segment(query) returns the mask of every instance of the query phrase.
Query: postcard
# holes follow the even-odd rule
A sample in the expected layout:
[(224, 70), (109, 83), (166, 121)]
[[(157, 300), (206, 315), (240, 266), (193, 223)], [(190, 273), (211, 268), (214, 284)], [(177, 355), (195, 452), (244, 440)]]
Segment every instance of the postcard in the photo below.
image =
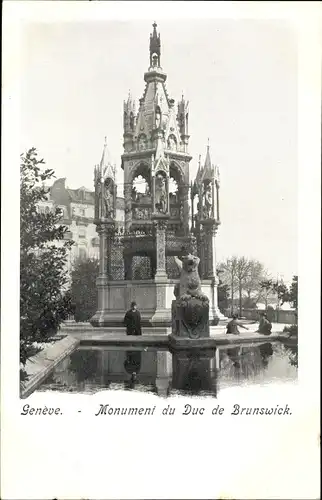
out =
[(319, 2), (198, 2), (4, 1), (3, 45), (2, 306), (2, 464), (1, 495), (5, 500), (54, 499), (279, 498), (315, 499), (319, 497), (320, 457), (319, 385), (320, 359), (320, 99), (321, 11)]

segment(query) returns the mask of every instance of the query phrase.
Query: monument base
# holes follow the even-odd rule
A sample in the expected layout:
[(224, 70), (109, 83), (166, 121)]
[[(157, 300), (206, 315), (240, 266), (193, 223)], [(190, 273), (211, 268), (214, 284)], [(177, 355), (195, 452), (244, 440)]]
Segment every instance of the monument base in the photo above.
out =
[[(167, 327), (171, 326), (171, 313), (172, 301), (174, 297), (174, 287), (180, 280), (131, 280), (117, 281), (97, 280), (98, 296), (98, 300), (99, 308), (90, 321), (92, 327), (104, 327), (123, 326), (123, 322), (125, 313), (130, 307), (131, 301), (136, 301), (139, 310), (141, 314), (142, 326), (157, 327)], [(208, 296), (210, 301), (209, 316), (209, 325), (217, 325), (219, 321), (216, 304), (212, 303), (211, 283), (210, 280), (202, 281), (202, 291)]]

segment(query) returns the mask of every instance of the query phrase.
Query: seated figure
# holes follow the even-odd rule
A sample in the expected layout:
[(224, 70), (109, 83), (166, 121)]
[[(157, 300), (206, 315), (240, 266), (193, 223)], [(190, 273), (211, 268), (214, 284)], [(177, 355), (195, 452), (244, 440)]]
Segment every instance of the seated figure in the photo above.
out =
[(272, 326), (271, 322), (267, 319), (267, 317), (266, 313), (261, 313), (261, 317), (259, 322), (259, 326), (257, 332), (265, 335), (269, 335), (271, 334)]
[(227, 323), (226, 328), (226, 334), (233, 334), (238, 335), (240, 332), (238, 328), (239, 327), (240, 327), (247, 330), (249, 329), (238, 320), (238, 316), (237, 314), (233, 314), (232, 316), (232, 320)]

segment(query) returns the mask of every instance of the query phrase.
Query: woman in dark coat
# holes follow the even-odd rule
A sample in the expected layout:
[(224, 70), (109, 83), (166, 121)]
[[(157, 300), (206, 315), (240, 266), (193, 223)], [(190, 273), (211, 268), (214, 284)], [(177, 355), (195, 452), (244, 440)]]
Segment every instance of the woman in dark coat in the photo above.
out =
[(131, 308), (127, 311), (124, 317), (124, 324), (126, 328), (126, 334), (129, 335), (142, 335), (141, 326), (141, 317), (140, 313), (137, 309), (137, 305), (135, 301), (131, 303)]

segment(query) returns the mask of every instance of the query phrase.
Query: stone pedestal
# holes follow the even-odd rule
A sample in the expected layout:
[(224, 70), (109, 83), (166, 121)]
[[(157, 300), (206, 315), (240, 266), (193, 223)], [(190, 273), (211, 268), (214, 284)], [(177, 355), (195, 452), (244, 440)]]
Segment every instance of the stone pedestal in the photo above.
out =
[(193, 297), (191, 297), (183, 302), (182, 299), (177, 300), (173, 307), (175, 316), (176, 332), (177, 336), (190, 339), (198, 339), (210, 336), (209, 331), (209, 302)]
[(227, 319), (220, 311), (218, 307), (218, 293), (217, 289), (219, 282), (216, 270), (217, 263), (216, 260), (216, 235), (220, 222), (213, 212), (211, 218), (203, 220), (204, 237), (205, 239), (201, 246), (206, 262), (206, 271), (207, 279), (210, 280), (211, 286), (210, 294), (211, 293), (210, 301), (211, 313), (211, 325), (216, 326), (220, 321), (224, 321)]
[(97, 291), (98, 297), (98, 308), (96, 312), (90, 321), (91, 325), (97, 327), (101, 326), (105, 326), (104, 322), (104, 318), (106, 313), (106, 303), (108, 299), (108, 291), (107, 287), (108, 283), (107, 275), (102, 275), (100, 274), (96, 280)]
[(151, 324), (154, 326), (166, 326), (164, 325), (171, 326), (171, 310), (166, 306), (167, 298), (166, 298), (168, 287), (168, 278), (159, 278), (155, 280), (156, 307), (154, 314), (151, 319)]
[(191, 298), (184, 302), (181, 302), (180, 299), (172, 302), (172, 332), (169, 336), (169, 344), (171, 351), (188, 350), (197, 353), (202, 350), (206, 356), (214, 356), (216, 344), (215, 339), (210, 337), (209, 318), (209, 303), (196, 298)]

